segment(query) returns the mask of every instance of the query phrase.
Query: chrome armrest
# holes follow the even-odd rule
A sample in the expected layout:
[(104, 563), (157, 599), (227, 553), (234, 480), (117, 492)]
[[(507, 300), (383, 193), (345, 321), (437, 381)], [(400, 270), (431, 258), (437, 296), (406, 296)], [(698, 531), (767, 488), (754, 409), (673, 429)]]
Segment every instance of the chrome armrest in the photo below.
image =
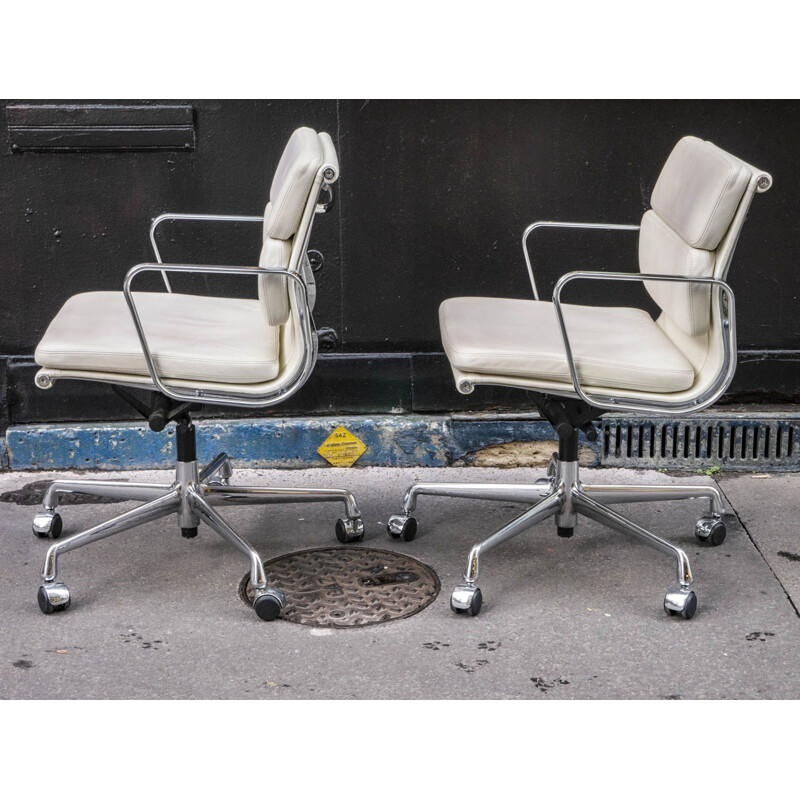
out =
[(608, 223), (592, 223), (570, 222), (542, 221), (538, 221), (529, 225), (525, 230), (522, 237), (522, 246), (530, 279), (534, 297), (538, 302), (539, 298), (527, 245), (528, 236), (535, 230), (542, 228), (558, 228), (581, 229), (610, 230), (639, 230), (640, 226), (636, 225)]
[[(151, 224), (149, 234), (151, 243), (157, 262), (163, 263), (155, 239), (155, 231), (163, 221), (213, 221), (236, 222), (263, 222), (264, 216), (221, 215), (213, 214), (175, 213), (165, 213), (154, 218)], [(161, 274), (168, 292), (172, 291), (166, 271), (162, 270)]]
[[(735, 328), (735, 304), (733, 291), (727, 283), (717, 278), (635, 273), (597, 272), (575, 271), (563, 275), (555, 285), (552, 298), (565, 348), (568, 365), (574, 389), (579, 398), (589, 405), (606, 410), (666, 413), (678, 413), (701, 410), (713, 404), (722, 394), (730, 383), (735, 370), (736, 337)], [(723, 350), (723, 363), (717, 380), (703, 394), (688, 402), (676, 403), (656, 401), (635, 403), (608, 396), (590, 396), (583, 391), (579, 381), (564, 319), (560, 296), (567, 283), (577, 279), (621, 281), (666, 281), (705, 284), (719, 288), (719, 317), (722, 328)]]
[[(162, 264), (164, 263), (140, 263), (128, 271), (123, 286), (123, 292), (134, 322), (152, 382), (161, 393), (175, 400), (183, 402), (205, 402), (242, 407), (260, 407), (272, 405), (286, 399), (301, 387), (310, 374), (316, 359), (316, 348), (312, 333), (312, 326), (305, 283), (296, 273), (285, 270), (243, 266)], [(154, 271), (238, 275), (254, 276), (259, 275), (274, 275), (286, 278), (293, 282), (298, 302), (298, 313), (305, 354), (303, 362), (281, 387), (261, 395), (244, 395), (233, 392), (205, 390), (182, 390), (167, 387), (159, 375), (136, 306), (131, 288), (134, 278), (141, 273)]]

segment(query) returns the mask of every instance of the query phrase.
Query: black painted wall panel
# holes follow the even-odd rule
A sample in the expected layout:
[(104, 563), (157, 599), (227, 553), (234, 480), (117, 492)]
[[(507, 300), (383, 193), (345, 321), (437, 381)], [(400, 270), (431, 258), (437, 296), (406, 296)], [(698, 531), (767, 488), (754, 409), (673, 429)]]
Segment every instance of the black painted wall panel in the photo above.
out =
[[(752, 355), (734, 383), (734, 394), (788, 398), (800, 396), (800, 318), (796, 312), (800, 281), (797, 266), (799, 248), (800, 103), (779, 101), (290, 101), (126, 100), (125, 105), (171, 103), (192, 106), (196, 145), (190, 152), (11, 152), (4, 111), (0, 120), (0, 353), (30, 362), (35, 345), (61, 304), (74, 292), (118, 288), (131, 265), (152, 259), (147, 233), (151, 218), (166, 210), (258, 214), (263, 211), (272, 171), (290, 131), (302, 124), (330, 132), (337, 146), (342, 167), (333, 213), (317, 220), (311, 245), (326, 254), (320, 275), (316, 325), (335, 329), (339, 339), (329, 355), (364, 353), (365, 362), (325, 366), (293, 413), (329, 413), (333, 406), (370, 411), (420, 411), (501, 406), (514, 402), (505, 392), (459, 397), (440, 351), (436, 308), (445, 297), (460, 294), (530, 297), (530, 288), (520, 246), (522, 230), (535, 219), (639, 222), (664, 159), (682, 134), (703, 136), (773, 174), (775, 188), (755, 200), (729, 274), (738, 302), (740, 349), (771, 352), (769, 356)], [(540, 293), (546, 300), (558, 275), (572, 269), (635, 269), (636, 234), (546, 232), (530, 239)], [(164, 225), (162, 255), (183, 262), (251, 264), (259, 256), (259, 226)], [(27, 367), (8, 369), (10, 422), (20, 419), (115, 417), (121, 412), (115, 399), (93, 413), (84, 403), (101, 395), (67, 383), (55, 386), (63, 401), (35, 401)], [(565, 299), (596, 303), (649, 303), (641, 288), (593, 285), (571, 287)], [(203, 278), (191, 285), (200, 290), (221, 287), (232, 295), (252, 292), (245, 282)], [(395, 359), (374, 360), (374, 352), (407, 354)]]

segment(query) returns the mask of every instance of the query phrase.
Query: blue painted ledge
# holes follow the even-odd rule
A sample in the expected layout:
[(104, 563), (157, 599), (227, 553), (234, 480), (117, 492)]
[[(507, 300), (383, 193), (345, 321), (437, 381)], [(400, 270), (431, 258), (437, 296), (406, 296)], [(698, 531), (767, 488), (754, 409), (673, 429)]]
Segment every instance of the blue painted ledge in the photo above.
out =
[[(453, 417), (446, 415), (388, 415), (236, 420), (196, 420), (199, 462), (205, 463), (223, 450), (231, 455), (238, 466), (260, 468), (301, 468), (330, 466), (316, 450), (338, 425), (342, 425), (365, 443), (367, 449), (354, 466), (442, 467), (458, 463), (470, 464), (475, 453), (488, 446), (508, 443), (552, 440), (555, 432), (547, 422), (532, 418)], [(161, 433), (154, 433), (143, 423), (85, 423), (73, 425), (54, 424), (11, 426), (7, 431), (4, 444), (0, 439), (0, 468), (15, 470), (55, 470), (70, 469), (111, 470), (172, 468), (175, 462), (174, 425)], [(599, 448), (582, 440), (596, 455), (599, 464)]]

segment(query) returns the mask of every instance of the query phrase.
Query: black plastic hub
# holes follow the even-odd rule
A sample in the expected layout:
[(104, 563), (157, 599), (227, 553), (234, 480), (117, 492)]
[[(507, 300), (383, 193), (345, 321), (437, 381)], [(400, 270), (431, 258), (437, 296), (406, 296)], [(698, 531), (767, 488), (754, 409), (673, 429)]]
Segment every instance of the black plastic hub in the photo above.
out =
[(181, 533), (183, 537), (188, 539), (191, 538), (195, 538), (198, 534), (198, 527), (193, 527), (187, 528), (181, 527)]
[(569, 538), (573, 536), (574, 532), (574, 527), (565, 527), (557, 526), (557, 532), (558, 536), (562, 538)]
[(184, 463), (190, 463), (197, 460), (196, 451), (196, 442), (195, 427), (187, 415), (186, 415), (176, 423), (176, 433), (177, 461)]

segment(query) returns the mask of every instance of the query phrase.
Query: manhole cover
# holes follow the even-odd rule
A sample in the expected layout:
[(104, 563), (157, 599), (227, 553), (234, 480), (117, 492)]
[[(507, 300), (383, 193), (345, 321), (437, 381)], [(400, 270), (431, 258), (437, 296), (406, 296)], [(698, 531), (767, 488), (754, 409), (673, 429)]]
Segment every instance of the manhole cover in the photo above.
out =
[[(279, 586), (285, 593), (287, 604), (283, 611), (282, 618), (303, 625), (340, 628), (376, 624), (411, 616), (428, 606), (438, 595), (440, 584), (438, 577), (432, 569), (419, 561), (399, 553), (354, 547), (312, 549), (296, 552), (264, 562), (269, 583)], [(249, 574), (242, 579), (239, 588), (240, 597), (252, 606), (253, 593)]]

